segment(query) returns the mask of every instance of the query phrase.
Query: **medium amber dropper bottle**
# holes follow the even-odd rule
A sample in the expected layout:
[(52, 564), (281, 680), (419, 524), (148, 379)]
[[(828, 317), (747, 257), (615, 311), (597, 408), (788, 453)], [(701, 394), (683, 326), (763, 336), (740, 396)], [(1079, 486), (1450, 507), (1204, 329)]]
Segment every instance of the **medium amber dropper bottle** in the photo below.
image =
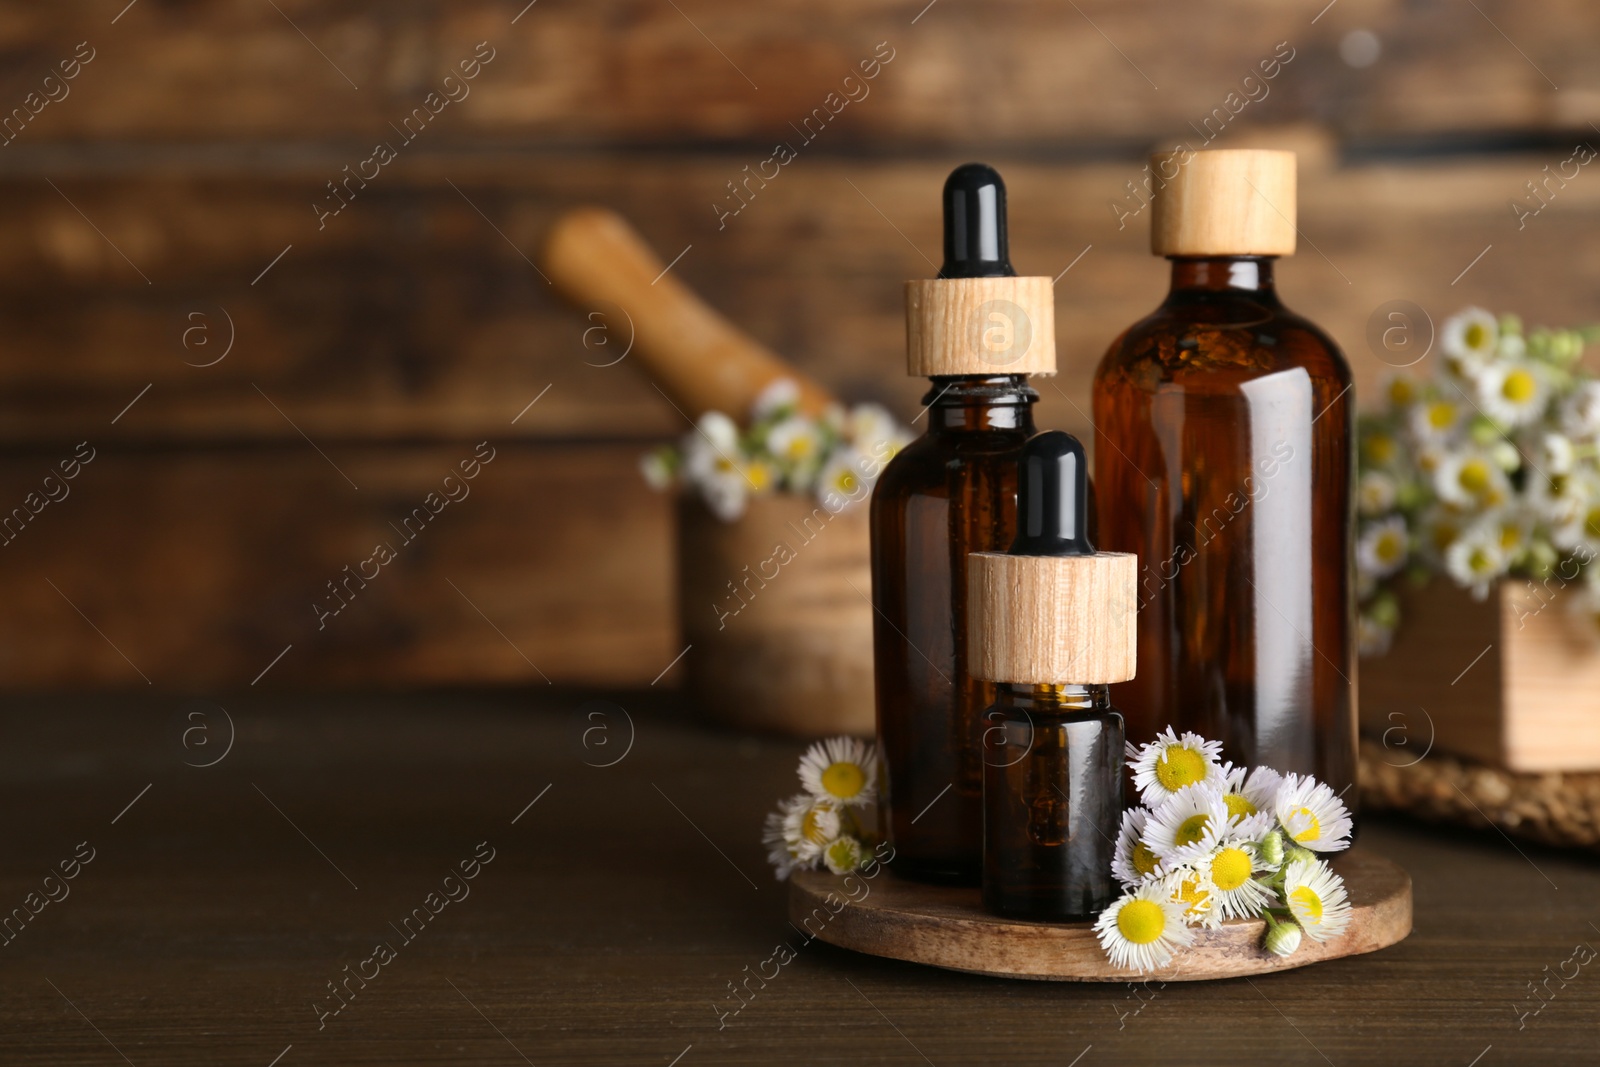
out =
[(1089, 538), (1088, 473), (1082, 444), (1069, 434), (1051, 430), (1037, 435), (1026, 444), (1019, 468), (1018, 534), (1007, 552), (974, 554), (969, 563), (969, 642), (973, 674), (1000, 684), (997, 699), (983, 715), (984, 826), (982, 897), (987, 910), (1006, 916), (1046, 922), (1088, 921), (1112, 903), (1115, 893), (1111, 867), (1122, 811), (1124, 721), (1111, 704), (1107, 685), (1134, 677), (1137, 560), (1130, 554), (1097, 553)]
[(878, 734), (885, 772), (886, 824), (896, 874), (923, 880), (975, 885), (980, 881), (982, 844), (979, 715), (992, 699), (993, 687), (970, 675), (966, 650), (967, 557), (971, 552), (1004, 549), (1014, 537), (1018, 453), (1034, 430), (1032, 408), (1037, 399), (1025, 376), (1055, 372), (1053, 299), (1049, 277), (1016, 277), (1008, 258), (1004, 183), (991, 167), (969, 163), (952, 172), (944, 186), (944, 263), (938, 278), (907, 282), (908, 373), (932, 379), (924, 400), (927, 430), (891, 460), (876, 483), (871, 504), (875, 676)]
[(1273, 283), (1274, 260), (1295, 250), (1296, 178), (1293, 152), (1251, 151), (1182, 152), (1152, 158), (1163, 183), (1154, 196), (1152, 249), (1172, 261), (1171, 291), (1162, 306), (1111, 343), (1093, 385), (1100, 545), (1139, 556), (1139, 678), (1113, 689), (1133, 743), (1150, 741), (1167, 724), (1221, 740), (1231, 761), (1317, 775), (1354, 808), (1356, 704), (1352, 560), (1352, 377), (1345, 360), (1325, 333), (1281, 304)]

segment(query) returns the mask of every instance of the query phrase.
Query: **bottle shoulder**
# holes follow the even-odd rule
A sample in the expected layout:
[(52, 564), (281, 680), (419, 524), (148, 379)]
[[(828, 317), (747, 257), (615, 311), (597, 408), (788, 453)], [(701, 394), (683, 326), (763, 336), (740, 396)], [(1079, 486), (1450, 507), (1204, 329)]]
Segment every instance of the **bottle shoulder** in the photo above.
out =
[(950, 484), (952, 472), (967, 469), (977, 470), (1014, 465), (1018, 453), (1029, 436), (1027, 431), (1009, 429), (936, 433), (925, 433), (904, 447), (890, 460), (878, 478), (875, 495), (890, 496), (931, 490), (942, 495)]
[(1096, 371), (1096, 386), (1124, 383), (1149, 388), (1176, 386), (1222, 392), (1255, 379), (1289, 370), (1302, 369), (1313, 379), (1341, 389), (1353, 381), (1351, 369), (1339, 347), (1326, 332), (1306, 318), (1275, 303), (1234, 297), (1230, 299), (1165, 304), (1127, 329), (1112, 342)]

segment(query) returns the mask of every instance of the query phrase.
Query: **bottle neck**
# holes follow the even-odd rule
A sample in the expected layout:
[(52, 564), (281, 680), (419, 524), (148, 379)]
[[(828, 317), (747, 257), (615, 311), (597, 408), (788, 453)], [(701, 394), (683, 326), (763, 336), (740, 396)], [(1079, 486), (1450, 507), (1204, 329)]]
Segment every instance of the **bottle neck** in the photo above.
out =
[(1172, 265), (1170, 297), (1207, 294), (1247, 294), (1258, 300), (1263, 298), (1276, 299), (1274, 276), (1275, 256), (1215, 256), (1211, 257), (1169, 257)]
[(1003, 683), (997, 686), (997, 699), (1000, 704), (1040, 713), (1099, 713), (1112, 710), (1108, 686), (1103, 684), (1083, 684), (1069, 683), (1047, 684)]
[(938, 376), (930, 378), (931, 390), (921, 399), (927, 409), (929, 432), (1016, 431), (1032, 435), (1034, 428), (1032, 409), (1039, 397), (1022, 374), (992, 376)]

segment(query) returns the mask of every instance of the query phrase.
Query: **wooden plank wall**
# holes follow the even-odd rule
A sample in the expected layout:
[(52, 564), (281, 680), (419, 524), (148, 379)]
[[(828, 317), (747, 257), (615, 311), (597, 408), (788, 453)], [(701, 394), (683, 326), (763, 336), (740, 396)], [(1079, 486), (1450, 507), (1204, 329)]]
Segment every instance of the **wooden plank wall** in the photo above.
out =
[[(921, 390), (901, 375), (901, 280), (930, 274), (938, 249), (937, 188), (952, 164), (981, 157), (1002, 166), (1010, 187), (1015, 264), (1058, 280), (1059, 380), (1043, 389), (1042, 423), (1085, 431), (1089, 375), (1108, 340), (1159, 300), (1166, 279), (1129, 190), (1150, 147), (1215, 145), (1282, 144), (1302, 151), (1301, 253), (1280, 270), (1285, 298), (1341, 338), (1366, 387), (1385, 369), (1366, 343), (1368, 319), (1386, 301), (1413, 300), (1437, 321), (1469, 301), (1560, 324), (1600, 320), (1600, 180), (1583, 169), (1520, 221), (1511, 205), (1584, 142), (1600, 143), (1600, 9), (1589, 0), (1216, 0), (1201, 3), (1021, 0), (453, 0), (99, 0), (38, 4), (0, 3), (0, 278), (0, 511), (52, 499), (0, 544), (0, 689), (248, 686), (294, 686), (488, 682), (648, 684), (674, 656), (669, 509), (637, 481), (636, 452), (686, 427), (630, 366), (584, 345), (585, 319), (556, 300), (530, 261), (551, 218), (580, 202), (619, 208), (708, 300), (845, 396), (883, 400), (909, 418)], [(484, 440), (496, 455), (458, 500), (407, 542), (395, 528)], [(799, 155), (733, 216), (727, 188), (785, 140)], [(336, 215), (329, 190), (383, 140), (399, 149)], [(379, 577), (334, 601), (327, 587), (386, 540), (398, 549)], [(856, 96), (807, 141), (795, 129), (833, 93)], [(405, 139), (397, 128), (433, 91), (457, 96)], [(83, 443), (95, 454), (71, 481), (44, 482)]]

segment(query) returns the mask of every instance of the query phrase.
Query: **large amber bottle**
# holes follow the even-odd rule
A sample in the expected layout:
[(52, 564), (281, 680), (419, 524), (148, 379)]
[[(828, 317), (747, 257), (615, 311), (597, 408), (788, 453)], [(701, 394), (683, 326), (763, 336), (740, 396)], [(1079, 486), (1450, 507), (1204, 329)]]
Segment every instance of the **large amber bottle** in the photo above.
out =
[(907, 282), (908, 373), (932, 380), (924, 401), (927, 430), (889, 463), (876, 483), (871, 504), (875, 676), (879, 742), (885, 770), (886, 822), (895, 872), (916, 879), (977, 885), (982, 871), (982, 768), (979, 716), (993, 699), (993, 687), (969, 674), (966, 646), (967, 556), (973, 552), (1005, 549), (1014, 538), (1018, 455), (1034, 429), (1032, 411), (1037, 395), (1027, 384), (1027, 375), (1055, 371), (1053, 302), (1049, 277), (1017, 277), (1008, 260), (1004, 185), (994, 169), (969, 163), (950, 174), (944, 189), (945, 262), (937, 279)]
[(1315, 775), (1354, 805), (1356, 679), (1352, 561), (1352, 377), (1342, 354), (1320, 329), (1280, 304), (1272, 276), (1275, 257), (1293, 253), (1296, 238), (1295, 157), (1288, 152), (1216, 151), (1156, 156), (1151, 163), (1160, 181), (1153, 203), (1152, 251), (1171, 259), (1171, 291), (1162, 306), (1111, 343), (1093, 385), (1100, 546), (1139, 555), (1138, 677), (1112, 689), (1132, 743), (1147, 741), (1168, 724), (1222, 740), (1229, 760)]

